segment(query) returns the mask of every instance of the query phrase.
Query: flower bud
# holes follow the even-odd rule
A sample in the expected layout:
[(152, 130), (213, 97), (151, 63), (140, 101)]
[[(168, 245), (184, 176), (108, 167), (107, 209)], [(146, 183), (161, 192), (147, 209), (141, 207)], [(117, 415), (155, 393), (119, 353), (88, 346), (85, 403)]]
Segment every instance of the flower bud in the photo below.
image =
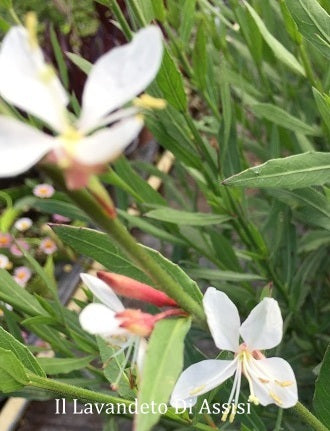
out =
[(137, 281), (129, 277), (124, 276), (119, 274), (102, 271), (97, 272), (98, 279), (99, 278), (109, 285), (118, 295), (135, 299), (153, 304), (159, 307), (170, 306), (177, 306), (177, 303), (173, 299), (169, 297), (164, 293), (146, 284)]

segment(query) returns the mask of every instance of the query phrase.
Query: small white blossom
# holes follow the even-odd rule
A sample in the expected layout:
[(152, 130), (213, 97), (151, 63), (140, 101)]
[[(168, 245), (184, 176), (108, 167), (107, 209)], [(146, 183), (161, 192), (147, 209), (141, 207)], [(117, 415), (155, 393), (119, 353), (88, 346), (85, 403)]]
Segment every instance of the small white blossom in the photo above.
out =
[(5, 269), (9, 268), (10, 264), (10, 262), (7, 256), (6, 255), (0, 254), (0, 267), (1, 269)]
[(27, 217), (24, 217), (19, 219), (15, 222), (14, 226), (17, 230), (21, 232), (25, 232), (27, 230), (31, 227), (33, 223), (31, 219)]
[[(204, 296), (203, 302), (208, 324), (216, 346), (222, 350), (228, 350), (235, 353), (234, 360), (204, 360), (187, 368), (179, 377), (171, 397), (171, 405), (175, 407), (192, 406), (197, 402), (197, 397), (215, 388), (235, 374), (233, 386), (228, 401), (229, 407), (221, 419), (225, 421), (231, 409), (230, 422), (234, 419), (238, 403), (242, 374), (248, 381), (250, 393), (249, 400), (255, 404), (267, 405), (273, 403), (283, 408), (293, 407), (298, 401), (296, 379), (291, 366), (284, 359), (276, 357), (265, 358), (259, 349), (270, 349), (279, 344), (282, 338), (283, 330), (283, 323), (281, 313), (277, 301), (270, 298), (264, 298), (251, 312), (241, 326), (238, 310), (228, 296), (212, 287), (209, 287)], [(243, 341), (240, 345), (240, 336)]]
[(53, 196), (55, 192), (55, 190), (53, 186), (49, 184), (45, 183), (41, 184), (39, 184), (33, 188), (33, 193), (36, 197), (43, 198), (49, 198)]

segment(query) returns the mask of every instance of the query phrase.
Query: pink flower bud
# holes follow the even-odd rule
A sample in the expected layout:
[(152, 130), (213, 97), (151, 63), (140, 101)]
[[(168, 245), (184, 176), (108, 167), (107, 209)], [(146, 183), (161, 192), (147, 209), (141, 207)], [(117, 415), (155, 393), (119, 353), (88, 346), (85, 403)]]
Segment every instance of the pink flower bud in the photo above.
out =
[(129, 277), (124, 276), (119, 274), (102, 271), (97, 272), (98, 279), (99, 278), (109, 285), (118, 295), (135, 299), (153, 304), (159, 307), (170, 306), (177, 306), (177, 303), (173, 299), (169, 297), (164, 293), (146, 284), (137, 281)]

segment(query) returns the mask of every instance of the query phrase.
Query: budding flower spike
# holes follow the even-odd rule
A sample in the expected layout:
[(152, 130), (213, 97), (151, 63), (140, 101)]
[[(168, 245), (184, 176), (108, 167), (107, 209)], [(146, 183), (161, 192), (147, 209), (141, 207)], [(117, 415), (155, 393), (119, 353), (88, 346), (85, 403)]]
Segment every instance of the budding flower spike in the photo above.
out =
[[(276, 357), (267, 358), (259, 351), (272, 348), (280, 343), (283, 333), (283, 321), (277, 301), (271, 298), (264, 298), (250, 313), (246, 320), (241, 325), (237, 308), (226, 294), (210, 286), (204, 295), (203, 304), (211, 334), (217, 347), (222, 350), (228, 350), (235, 353), (234, 360), (204, 360), (187, 368), (179, 377), (171, 397), (171, 405), (175, 407), (186, 407), (196, 405), (197, 397), (215, 388), (235, 374), (234, 381), (228, 402), (229, 407), (223, 415), (221, 420), (226, 421), (230, 411), (229, 422), (233, 421), (236, 413), (241, 385), (241, 379), (242, 373), (248, 381), (250, 393), (249, 402), (265, 406), (272, 403), (282, 408), (289, 408), (294, 406), (298, 400), (296, 379), (291, 366), (284, 359)], [(239, 341), (241, 336), (243, 343)]]
[(98, 278), (102, 280), (115, 291), (119, 295), (133, 299), (136, 299), (145, 302), (150, 303), (159, 307), (163, 307), (167, 306), (176, 307), (177, 303), (173, 299), (169, 297), (164, 293), (146, 284), (137, 281), (129, 277), (124, 276), (119, 274), (103, 271), (99, 271), (97, 274)]
[(46, 63), (37, 41), (36, 30), (37, 25), (35, 15), (29, 14), (27, 20), (26, 27), (16, 26), (9, 30), (2, 43), (0, 54), (0, 95), (8, 102), (40, 119), (53, 131), (55, 136), (49, 135), (11, 117), (0, 115), (0, 148), (1, 152), (0, 177), (14, 176), (26, 171), (46, 155), (49, 162), (56, 163), (64, 170), (68, 187), (73, 189), (85, 186), (90, 175), (102, 171), (106, 165), (120, 154), (139, 133), (144, 124), (140, 113), (143, 108), (160, 109), (163, 105), (149, 96), (136, 101), (131, 107), (119, 109), (123, 105), (131, 101), (145, 89), (154, 79), (161, 64), (163, 50), (162, 33), (157, 26), (149, 26), (137, 32), (130, 43), (113, 49), (99, 58), (94, 65), (87, 79), (82, 98), (82, 108), (80, 118), (72, 121), (72, 114), (67, 109), (69, 98), (51, 66)]

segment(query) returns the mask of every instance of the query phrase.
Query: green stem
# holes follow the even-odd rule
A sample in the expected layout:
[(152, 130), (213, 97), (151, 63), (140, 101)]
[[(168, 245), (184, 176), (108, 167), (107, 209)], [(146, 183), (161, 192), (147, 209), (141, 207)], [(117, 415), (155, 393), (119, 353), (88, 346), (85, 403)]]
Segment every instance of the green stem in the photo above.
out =
[(275, 426), (274, 431), (281, 431), (281, 427), (283, 415), (283, 410), (284, 409), (280, 408), (278, 410), (276, 422)]
[(302, 404), (299, 401), (292, 409), (293, 412), (298, 416), (306, 423), (310, 425), (315, 431), (329, 431), (329, 429), (317, 418)]
[(119, 23), (124, 34), (128, 41), (132, 39), (132, 32), (128, 23), (120, 7), (117, 2), (117, 0), (110, 0), (110, 7), (112, 10)]
[(183, 290), (180, 284), (175, 281), (148, 253), (147, 251), (140, 246), (130, 234), (118, 218), (110, 218), (99, 203), (92, 197), (88, 191), (84, 189), (74, 190), (67, 189), (61, 171), (52, 165), (43, 165), (43, 169), (54, 182), (58, 188), (62, 189), (93, 221), (99, 227), (113, 238), (125, 253), (128, 256), (148, 275), (153, 282), (155, 288), (164, 292), (175, 300), (183, 309), (191, 314), (201, 321), (205, 323), (205, 316), (202, 307)]

